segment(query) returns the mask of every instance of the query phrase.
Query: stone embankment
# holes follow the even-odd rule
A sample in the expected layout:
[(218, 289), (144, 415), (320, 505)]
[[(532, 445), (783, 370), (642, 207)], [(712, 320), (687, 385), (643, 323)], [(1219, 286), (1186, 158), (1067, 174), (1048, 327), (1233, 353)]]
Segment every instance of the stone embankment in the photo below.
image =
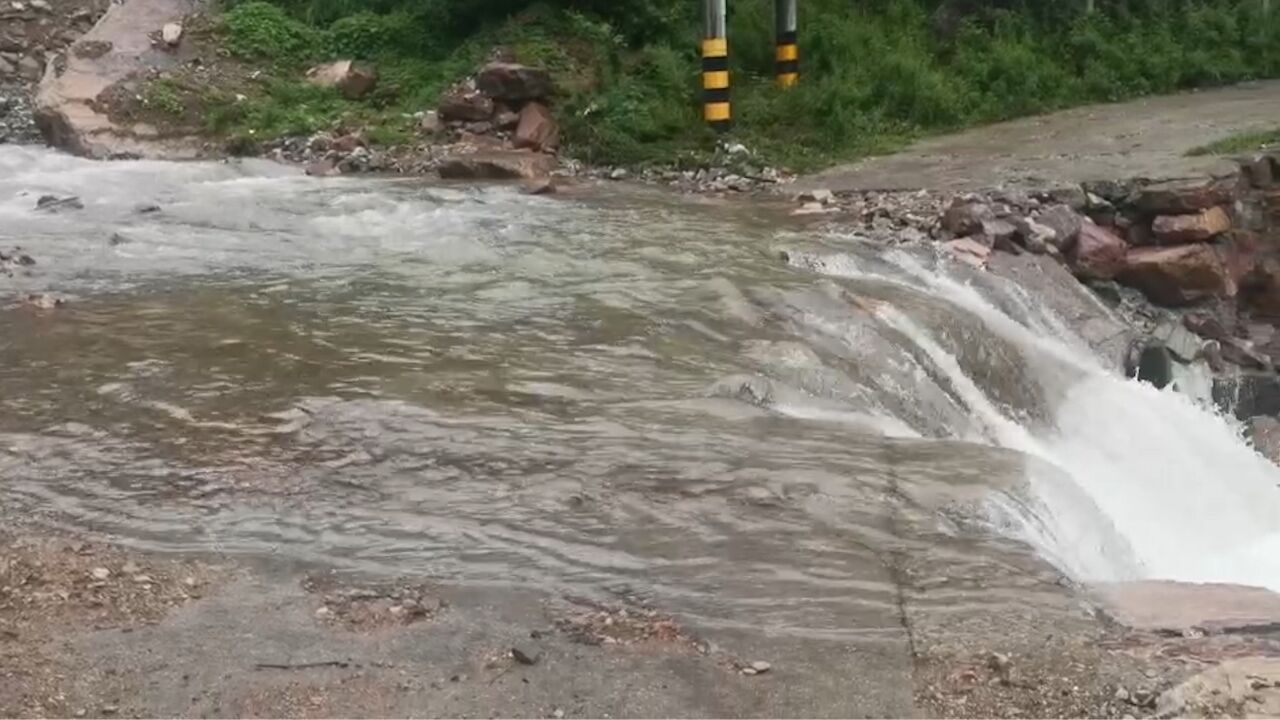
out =
[[(1265, 432), (1280, 414), (1280, 229), (1280, 159), (1263, 153), (1240, 159), (1237, 173), (1161, 182), (1142, 180), (1098, 181), (1038, 191), (1010, 190), (958, 193), (936, 191), (831, 193), (820, 189), (799, 194), (797, 215), (829, 216), (835, 223), (852, 224), (872, 240), (889, 243), (933, 241), (963, 262), (985, 268), (997, 255), (1040, 255), (1061, 263), (1147, 337), (1141, 346), (1134, 348), (1128, 370), (1135, 373), (1141, 363), (1146, 377), (1160, 385), (1171, 381), (1173, 363), (1204, 366), (1214, 377), (1214, 399), (1242, 419), (1252, 420), (1257, 440), (1280, 433)], [(1270, 453), (1280, 460), (1280, 447)]]

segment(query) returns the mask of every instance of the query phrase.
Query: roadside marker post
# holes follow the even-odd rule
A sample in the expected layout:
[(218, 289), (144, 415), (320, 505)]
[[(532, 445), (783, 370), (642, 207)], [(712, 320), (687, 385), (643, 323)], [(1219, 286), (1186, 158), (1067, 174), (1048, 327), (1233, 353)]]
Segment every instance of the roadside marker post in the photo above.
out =
[(726, 19), (726, 0), (704, 0), (705, 28), (701, 51), (702, 65), (704, 119), (716, 132), (726, 132), (731, 124), (730, 81)]
[(775, 0), (776, 20), (776, 76), (779, 87), (790, 88), (797, 84), (799, 76), (798, 29), (797, 0)]

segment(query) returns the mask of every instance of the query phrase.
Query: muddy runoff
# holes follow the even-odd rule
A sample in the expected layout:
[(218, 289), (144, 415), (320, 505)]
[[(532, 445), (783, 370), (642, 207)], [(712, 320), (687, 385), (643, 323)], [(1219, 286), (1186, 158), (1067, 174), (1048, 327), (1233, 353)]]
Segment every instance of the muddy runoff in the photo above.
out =
[[(55, 569), (66, 552), (69, 589), (21, 597), (108, 607), (125, 563), (201, 563), (167, 572), (160, 611), (77, 630), (26, 674), (0, 699), (11, 714), (702, 715), (1131, 714), (1116, 684), (1158, 685), (1133, 657), (1097, 649), (1107, 630), (1081, 598), (1078, 582), (1197, 578), (1148, 556), (1155, 538), (1127, 531), (1125, 510), (1073, 475), (1069, 454), (1092, 428), (1077, 389), (1112, 398), (1128, 384), (1026, 287), (944, 259), (927, 247), (897, 248), (791, 223), (773, 204), (688, 200), (615, 185), (578, 188), (554, 197), (399, 179), (313, 179), (273, 163), (93, 163), (30, 148), (0, 147), (0, 248), (33, 258), (0, 281), (12, 301), (0, 314), (0, 495), (10, 556)], [(28, 648), (58, 624), (42, 614), (21, 615), (8, 641)], [(1210, 447), (1252, 474), (1248, 449), (1211, 435)], [(1133, 402), (1158, 415), (1165, 400), (1134, 391)], [(103, 680), (103, 665), (128, 666), (142, 657), (150, 662)], [(1232, 543), (1255, 530), (1243, 510)], [(1245, 581), (1254, 567), (1207, 580)], [(94, 553), (137, 555), (95, 565)]]

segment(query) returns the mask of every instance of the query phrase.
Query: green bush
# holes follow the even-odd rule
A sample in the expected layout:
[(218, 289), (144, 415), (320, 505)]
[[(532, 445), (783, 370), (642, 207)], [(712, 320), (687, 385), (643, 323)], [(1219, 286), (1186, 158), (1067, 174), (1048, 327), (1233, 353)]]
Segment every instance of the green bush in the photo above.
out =
[(232, 7), (225, 16), (229, 48), (236, 54), (244, 58), (286, 62), (296, 62), (314, 57), (320, 46), (320, 32), (290, 17), (278, 6), (258, 0), (252, 0)]

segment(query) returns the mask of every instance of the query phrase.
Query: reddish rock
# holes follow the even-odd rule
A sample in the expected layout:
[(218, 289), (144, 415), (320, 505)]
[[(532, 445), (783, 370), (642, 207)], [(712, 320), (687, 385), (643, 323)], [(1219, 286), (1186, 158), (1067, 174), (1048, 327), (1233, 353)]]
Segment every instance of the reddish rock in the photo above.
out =
[(1152, 225), (1152, 232), (1158, 243), (1166, 245), (1205, 242), (1230, 230), (1232, 226), (1230, 216), (1220, 207), (1216, 206), (1196, 214), (1172, 215), (1162, 215), (1155, 218)]
[(1120, 281), (1141, 290), (1154, 302), (1170, 306), (1187, 305), (1212, 296), (1228, 294), (1230, 284), (1226, 269), (1215, 249), (1207, 245), (1198, 244), (1169, 247), (1141, 248), (1129, 250), (1119, 277)]
[(377, 85), (378, 75), (373, 65), (347, 60), (338, 61), (312, 67), (307, 73), (308, 83), (322, 87), (333, 87), (338, 89), (345, 98), (353, 100), (362, 98)]
[(483, 151), (470, 154), (456, 155), (445, 159), (440, 166), (438, 171), (442, 179), (502, 180), (507, 179), (532, 179), (549, 176), (555, 166), (554, 158), (544, 154), (525, 151)]
[(1074, 273), (1080, 277), (1090, 279), (1109, 280), (1117, 276), (1125, 266), (1128, 245), (1119, 237), (1109, 230), (1090, 223), (1082, 223), (1075, 244), (1067, 255), (1068, 261)]
[(514, 63), (499, 62), (486, 65), (476, 77), (476, 85), (479, 90), (490, 98), (515, 105), (528, 101), (545, 99), (553, 93), (551, 77), (546, 71)]
[(1265, 245), (1263, 238), (1258, 233), (1242, 230), (1231, 230), (1219, 239), (1216, 244), (1221, 259), (1227, 270), (1233, 295), (1236, 289), (1246, 284), (1248, 278), (1257, 265)]
[(549, 109), (543, 104), (536, 102), (530, 102), (520, 111), (519, 120), (514, 139), (515, 146), (519, 148), (527, 148), (535, 150), (553, 150), (558, 146), (559, 138), (559, 131), (558, 126)]
[(494, 102), (488, 97), (478, 92), (454, 92), (446, 94), (441, 100), (438, 109), (438, 114), (440, 118), (446, 121), (476, 122), (489, 120), (494, 114)]
[(352, 152), (358, 147), (364, 147), (366, 144), (364, 140), (359, 134), (352, 133), (334, 139), (330, 145), (331, 149), (344, 154)]
[(1174, 181), (1152, 184), (1141, 189), (1137, 202), (1138, 207), (1146, 213), (1158, 215), (1170, 215), (1196, 213), (1220, 205), (1228, 204), (1234, 200), (1236, 182), (1201, 179), (1189, 181)]
[(944, 248), (959, 260), (972, 266), (980, 268), (985, 266), (992, 252), (991, 248), (970, 238), (962, 238), (944, 243)]

